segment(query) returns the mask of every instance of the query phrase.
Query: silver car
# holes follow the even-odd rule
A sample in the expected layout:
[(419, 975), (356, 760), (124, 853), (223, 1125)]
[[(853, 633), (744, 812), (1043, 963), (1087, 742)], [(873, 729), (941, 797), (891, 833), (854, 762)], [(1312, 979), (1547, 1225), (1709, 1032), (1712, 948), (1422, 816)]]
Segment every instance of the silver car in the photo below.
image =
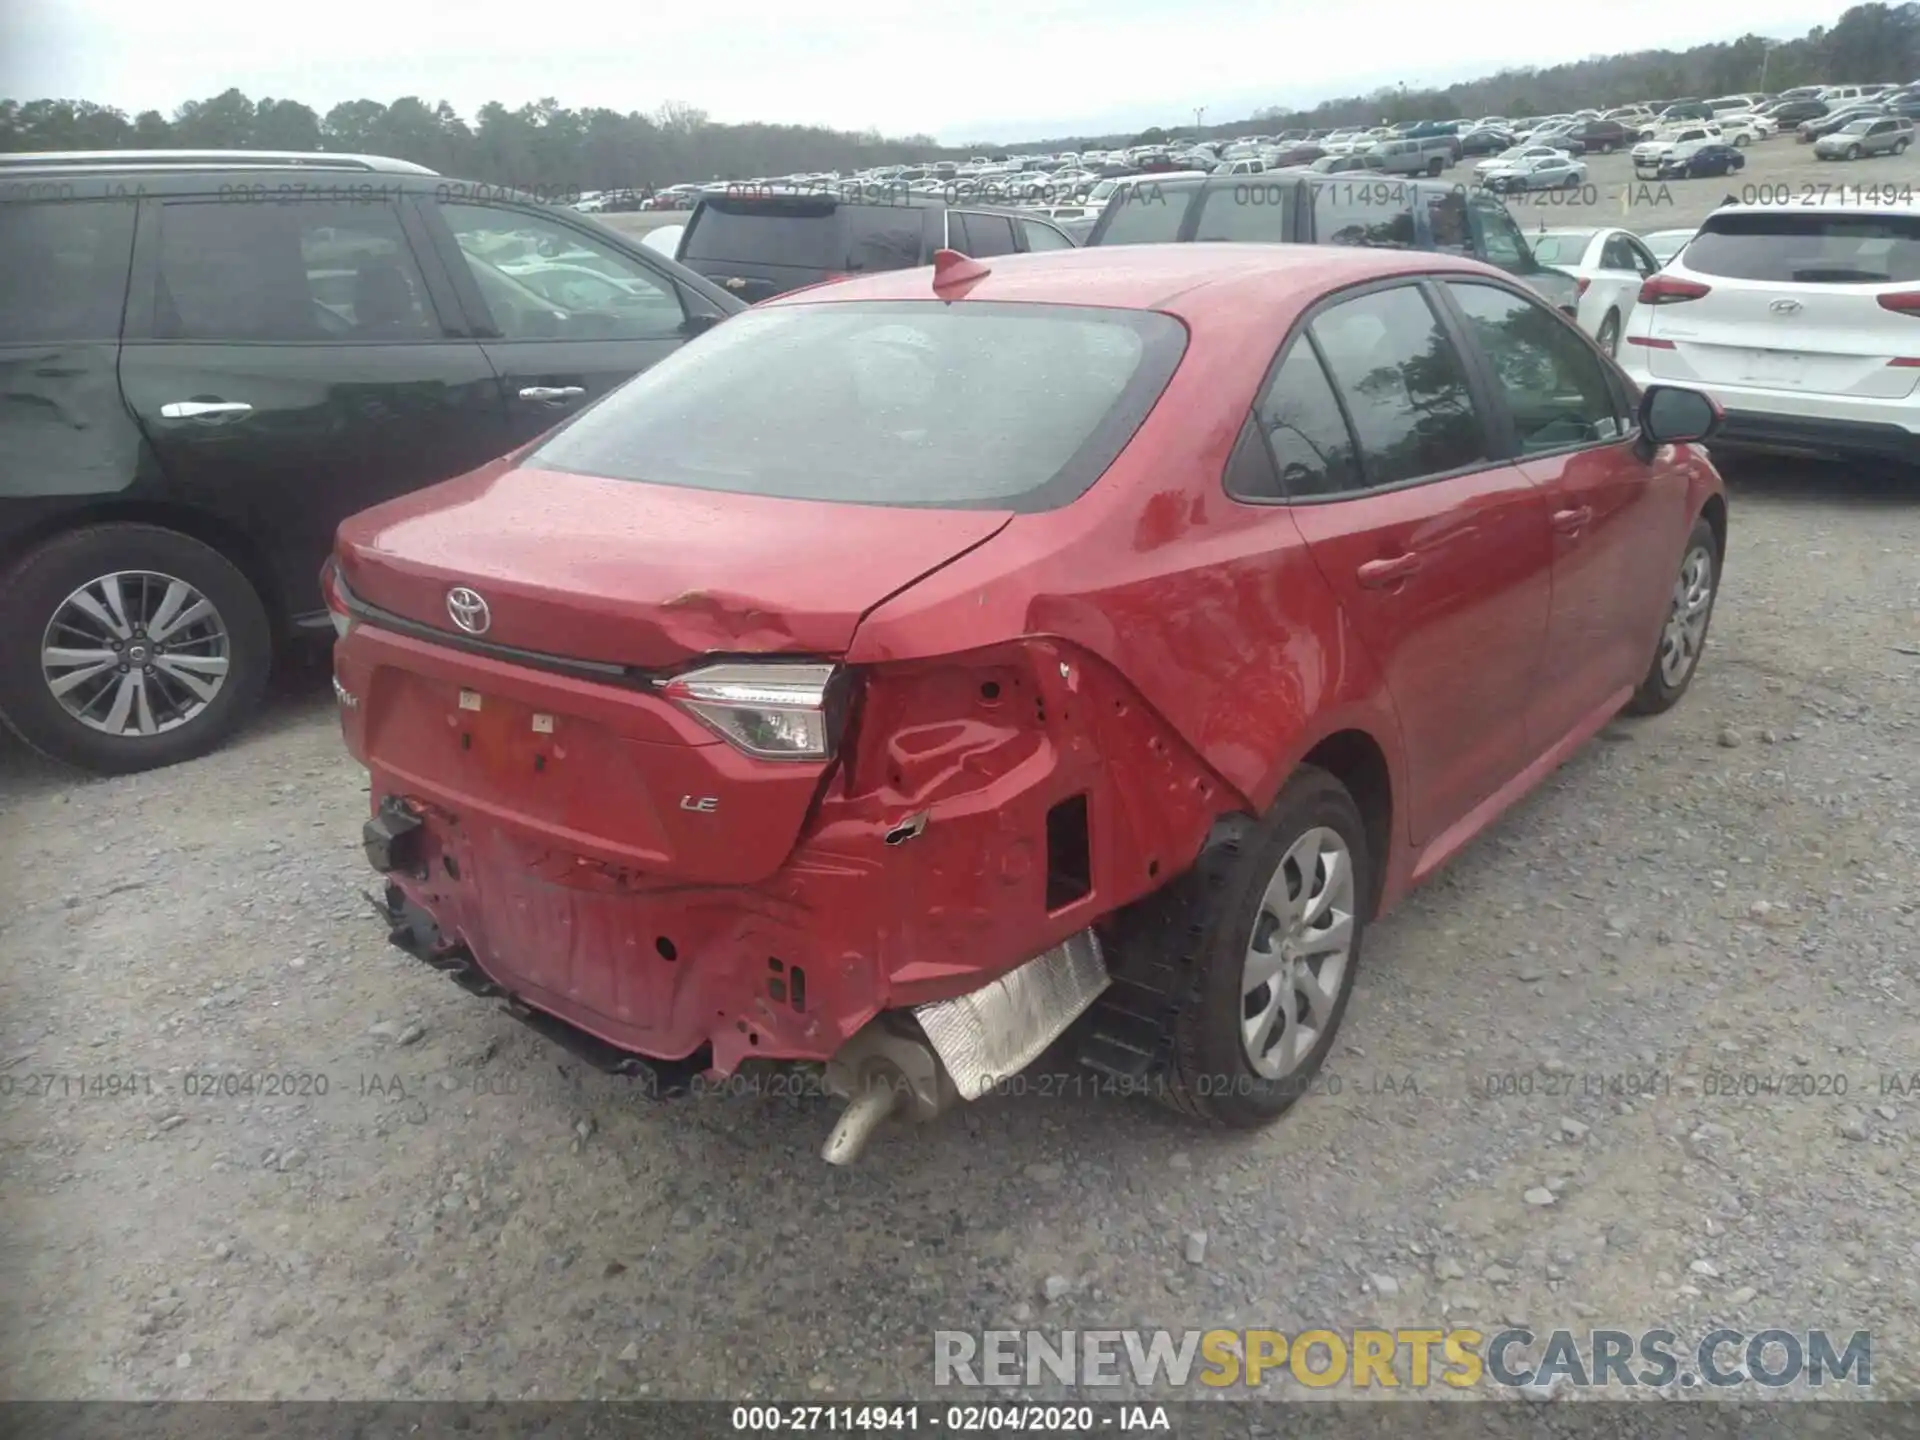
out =
[(1871, 155), (1889, 154), (1899, 155), (1905, 152), (1914, 137), (1914, 124), (1909, 120), (1898, 117), (1870, 117), (1855, 120), (1814, 142), (1813, 153), (1818, 160), (1837, 159), (1856, 160)]

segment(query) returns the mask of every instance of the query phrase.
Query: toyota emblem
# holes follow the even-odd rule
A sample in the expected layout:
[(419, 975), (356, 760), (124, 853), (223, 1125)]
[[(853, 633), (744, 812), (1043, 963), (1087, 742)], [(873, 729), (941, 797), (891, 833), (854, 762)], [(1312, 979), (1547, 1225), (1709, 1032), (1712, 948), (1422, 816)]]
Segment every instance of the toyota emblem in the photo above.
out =
[(1775, 313), (1784, 315), (1796, 313), (1803, 307), (1798, 300), (1786, 297), (1782, 297), (1772, 301), (1769, 308)]
[(462, 631), (476, 635), (484, 634), (490, 627), (491, 619), (490, 608), (486, 600), (474, 590), (466, 587), (455, 587), (448, 592), (446, 602), (450, 618)]

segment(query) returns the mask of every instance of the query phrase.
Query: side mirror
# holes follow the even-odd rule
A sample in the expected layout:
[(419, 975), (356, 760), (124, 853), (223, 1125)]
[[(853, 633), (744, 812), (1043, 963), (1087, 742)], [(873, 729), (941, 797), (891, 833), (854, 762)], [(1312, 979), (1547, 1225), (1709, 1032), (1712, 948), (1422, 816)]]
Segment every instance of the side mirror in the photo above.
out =
[(1650, 458), (1655, 448), (1667, 444), (1700, 442), (1708, 439), (1719, 429), (1722, 416), (1718, 405), (1705, 393), (1681, 387), (1655, 384), (1642, 393), (1637, 416), (1640, 433), (1638, 448), (1644, 458)]
[(708, 312), (689, 312), (681, 327), (682, 334), (691, 338), (707, 332), (720, 323), (725, 317), (721, 315)]

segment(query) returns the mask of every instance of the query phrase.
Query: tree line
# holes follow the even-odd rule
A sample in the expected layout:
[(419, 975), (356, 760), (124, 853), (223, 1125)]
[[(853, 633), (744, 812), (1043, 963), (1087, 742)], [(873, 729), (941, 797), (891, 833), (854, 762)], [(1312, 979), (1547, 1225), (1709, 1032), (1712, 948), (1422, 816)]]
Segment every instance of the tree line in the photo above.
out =
[[(317, 150), (382, 154), (412, 161), (449, 175), (549, 192), (730, 180), (1007, 152), (1007, 145), (981, 142), (944, 148), (927, 135), (894, 137), (811, 126), (715, 123), (699, 109), (674, 101), (649, 112), (565, 108), (549, 97), (512, 109), (499, 102), (486, 103), (469, 121), (446, 103), (409, 96), (385, 103), (369, 99), (341, 102), (322, 114), (297, 100), (259, 99), (231, 89), (209, 99), (188, 101), (168, 116), (151, 109), (132, 116), (107, 104), (65, 99), (0, 100), (0, 151), (179, 148)], [(1718, 94), (1815, 82), (1903, 82), (1920, 78), (1920, 3), (1850, 7), (1835, 24), (1780, 43), (1755, 35), (1681, 51), (1659, 50), (1592, 58), (1545, 68), (1517, 69), (1438, 89), (1390, 87), (1301, 109), (1272, 106), (1234, 123), (1131, 135), (1056, 136), (1024, 143), (1018, 149), (1077, 149), (1161, 140), (1172, 133), (1219, 138), (1256, 131), (1497, 113), (1519, 116), (1642, 100)]]

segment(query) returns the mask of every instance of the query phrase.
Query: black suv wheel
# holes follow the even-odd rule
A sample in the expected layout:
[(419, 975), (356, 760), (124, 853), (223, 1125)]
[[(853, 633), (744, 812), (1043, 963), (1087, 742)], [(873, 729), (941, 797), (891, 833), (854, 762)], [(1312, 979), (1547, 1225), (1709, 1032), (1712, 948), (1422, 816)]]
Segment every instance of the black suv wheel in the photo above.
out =
[(206, 753), (226, 738), (258, 701), (272, 661), (271, 633), (264, 606), (246, 577), (215, 550), (175, 531), (143, 524), (116, 523), (86, 527), (46, 541), (0, 577), (0, 717), (30, 746), (58, 760), (102, 774), (121, 774), (168, 765)]

